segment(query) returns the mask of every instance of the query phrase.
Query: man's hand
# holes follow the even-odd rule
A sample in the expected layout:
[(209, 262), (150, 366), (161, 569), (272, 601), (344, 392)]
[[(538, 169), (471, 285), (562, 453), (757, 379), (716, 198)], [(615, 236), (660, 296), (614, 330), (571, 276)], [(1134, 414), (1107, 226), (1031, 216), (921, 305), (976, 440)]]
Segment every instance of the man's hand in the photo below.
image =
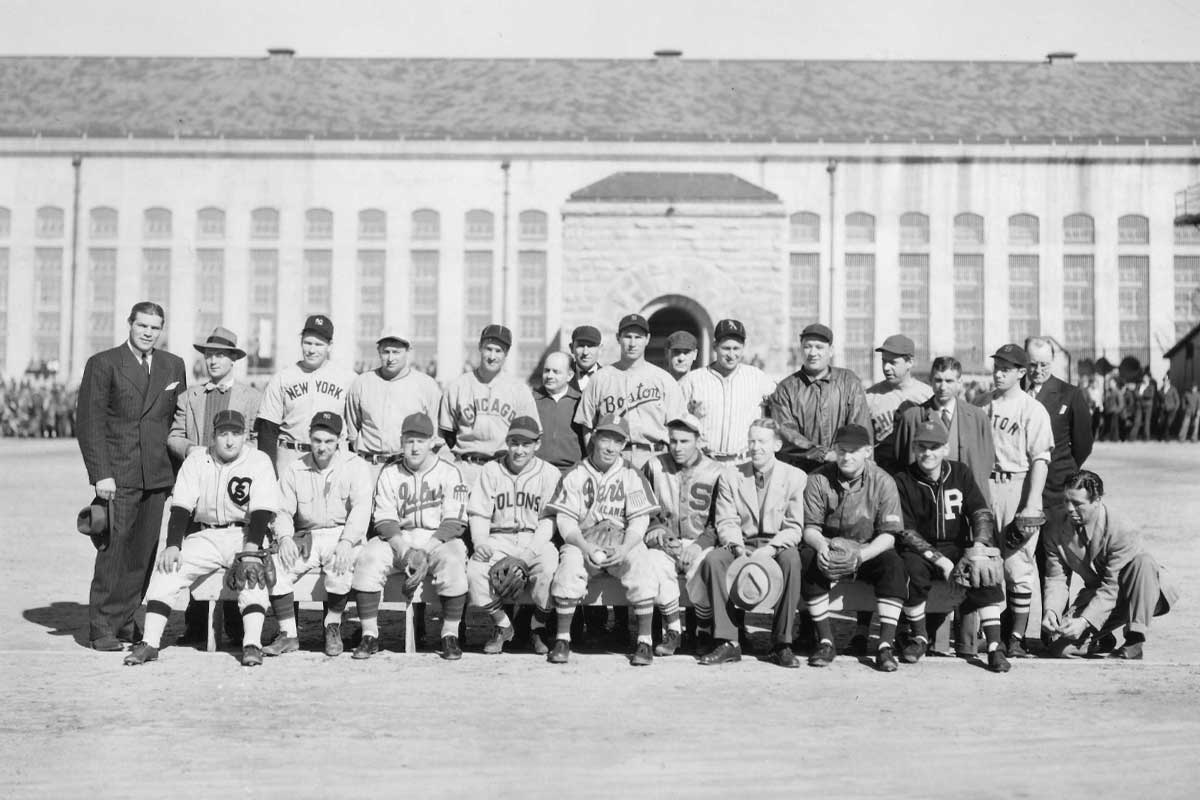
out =
[(777, 552), (777, 548), (773, 545), (769, 544), (763, 544), (751, 553), (751, 558), (757, 558), (765, 560), (769, 560), (774, 558)]
[(278, 553), (282, 566), (288, 570), (292, 569), (299, 555), (299, 551), (296, 544), (291, 536), (286, 536), (279, 539), (278, 544)]
[(114, 500), (116, 492), (116, 486), (115, 479), (111, 478), (104, 478), (97, 482), (94, 487), (96, 496), (106, 501)]
[(661, 527), (654, 527), (647, 531), (644, 537), (644, 541), (647, 547), (654, 549), (665, 549), (665, 545), (667, 537), (667, 533), (665, 529)]
[(169, 546), (162, 551), (156, 561), (156, 566), (157, 570), (164, 573), (169, 572), (177, 572), (180, 567), (181, 558), (180, 555), (180, 548), (176, 546)]
[(729, 546), (729, 548), (736, 558), (742, 557), (746, 552), (746, 547), (742, 544), (734, 544)]
[(474, 551), (471, 558), (478, 561), (489, 562), (495, 553), (486, 540), (484, 540), (474, 545)]
[(835, 462), (837, 459), (837, 455), (836, 450), (821, 448), (822, 453), (821, 457), (824, 462)]
[(1043, 615), (1042, 626), (1043, 631), (1049, 634), (1054, 635), (1060, 633), (1061, 620), (1059, 612), (1052, 610), (1046, 610)]
[(936, 561), (934, 562), (936, 567), (942, 572), (943, 580), (949, 580), (951, 574), (955, 566), (953, 562), (944, 555), (940, 555)]
[(688, 404), (688, 411), (697, 417), (702, 418), (706, 416), (707, 410), (704, 403), (698, 400), (691, 400)]
[(340, 539), (335, 548), (331, 568), (334, 573), (344, 573), (349, 571), (354, 566), (351, 557), (353, 552), (353, 548), (350, 542)]
[(694, 543), (689, 543), (681, 552), (678, 559), (678, 566), (681, 574), (685, 574), (691, 570), (695, 563), (700, 557), (703, 551), (701, 547)]
[(1076, 640), (1080, 638), (1088, 631), (1089, 627), (1087, 620), (1081, 617), (1073, 617), (1059, 624), (1059, 634), (1063, 637), (1072, 640)]

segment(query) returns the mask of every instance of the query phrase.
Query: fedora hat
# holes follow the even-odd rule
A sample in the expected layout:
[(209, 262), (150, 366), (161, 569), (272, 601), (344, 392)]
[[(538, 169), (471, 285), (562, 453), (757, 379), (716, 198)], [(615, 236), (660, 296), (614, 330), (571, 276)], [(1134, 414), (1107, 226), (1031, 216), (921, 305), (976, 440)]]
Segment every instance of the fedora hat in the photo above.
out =
[(111, 503), (96, 496), (89, 505), (81, 509), (77, 515), (76, 526), (78, 532), (89, 536), (97, 550), (104, 550), (108, 547), (110, 528), (109, 528)]
[(781, 567), (774, 558), (754, 558), (750, 555), (743, 555), (733, 561), (726, 573), (726, 584), (729, 598), (737, 608), (754, 613), (767, 613), (772, 611), (782, 595), (783, 587), (783, 575)]
[(237, 346), (237, 335), (224, 327), (217, 326), (204, 341), (195, 343), (194, 348), (202, 354), (210, 350), (227, 351), (233, 360), (238, 360), (246, 356), (245, 352)]

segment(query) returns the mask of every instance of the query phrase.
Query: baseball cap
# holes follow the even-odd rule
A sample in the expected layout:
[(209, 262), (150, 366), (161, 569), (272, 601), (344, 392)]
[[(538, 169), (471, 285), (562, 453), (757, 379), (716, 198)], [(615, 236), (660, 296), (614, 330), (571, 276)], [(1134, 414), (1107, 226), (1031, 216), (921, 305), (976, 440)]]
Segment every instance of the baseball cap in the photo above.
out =
[(539, 424), (537, 420), (530, 416), (517, 416), (510, 425), (506, 438), (517, 438), (529, 441), (534, 441), (540, 438), (541, 433)]
[(833, 440), (833, 445), (837, 446), (840, 445), (855, 449), (864, 447), (870, 444), (870, 437), (867, 431), (863, 426), (855, 424), (848, 424), (838, 429), (835, 434)]
[(583, 325), (575, 328), (571, 336), (571, 341), (596, 346), (600, 345), (602, 340), (600, 332), (596, 327), (589, 325)]
[(306, 320), (301, 332), (301, 336), (309, 334), (313, 334), (318, 336), (327, 342), (331, 342), (333, 338), (334, 328), (333, 324), (327, 317), (320, 315), (311, 315)]
[(618, 334), (628, 328), (638, 328), (649, 335), (650, 329), (649, 324), (645, 318), (639, 314), (630, 314), (623, 317), (620, 321), (618, 327)]
[(245, 416), (239, 411), (232, 409), (220, 410), (214, 417), (213, 422), (213, 428), (214, 432), (226, 428), (230, 428), (245, 432), (246, 427)]
[(690, 351), (698, 349), (698, 343), (694, 335), (686, 331), (676, 331), (669, 336), (667, 340), (667, 350), (683, 350)]
[(511, 348), (512, 342), (512, 335), (510, 329), (505, 326), (497, 324), (488, 324), (482, 331), (480, 335), (480, 346), (488, 340), (492, 340), (497, 342), (507, 350)]
[(686, 412), (667, 422), (667, 428), (683, 428), (689, 430), (698, 435), (701, 435), (701, 424), (699, 420), (695, 415)]
[(911, 338), (901, 334), (896, 334), (887, 337), (881, 346), (875, 349), (875, 352), (886, 353), (890, 353), (895, 355), (911, 357), (915, 355), (915, 346)]
[(831, 344), (833, 339), (833, 333), (829, 327), (820, 323), (814, 323), (805, 327), (802, 331), (800, 336), (801, 340), (808, 338), (815, 338)]
[(428, 415), (419, 412), (406, 416), (402, 423), (401, 430), (401, 436), (416, 436), (426, 438), (431, 438), (434, 434), (434, 426), (432, 421)]
[(940, 445), (945, 445), (948, 441), (948, 431), (942, 422), (937, 419), (929, 419), (919, 424), (915, 440), (918, 443)]
[(315, 413), (310, 423), (310, 431), (317, 429), (324, 429), (339, 437), (343, 428), (343, 420), (339, 415), (326, 411)]
[(629, 441), (631, 437), (629, 427), (627, 422), (624, 418), (609, 414), (601, 417), (593, 433), (608, 432), (621, 436), (624, 440)]
[(1002, 345), (992, 356), (993, 359), (1003, 361), (1017, 367), (1028, 367), (1028, 362), (1027, 353), (1021, 346), (1013, 343)]
[(726, 339), (731, 338), (736, 339), (744, 343), (746, 339), (746, 331), (744, 326), (740, 321), (732, 319), (723, 319), (717, 323), (714, 334), (714, 340), (718, 343)]
[(385, 328), (376, 341), (377, 345), (381, 344), (386, 341), (394, 341), (406, 348), (410, 347), (410, 342), (397, 328)]

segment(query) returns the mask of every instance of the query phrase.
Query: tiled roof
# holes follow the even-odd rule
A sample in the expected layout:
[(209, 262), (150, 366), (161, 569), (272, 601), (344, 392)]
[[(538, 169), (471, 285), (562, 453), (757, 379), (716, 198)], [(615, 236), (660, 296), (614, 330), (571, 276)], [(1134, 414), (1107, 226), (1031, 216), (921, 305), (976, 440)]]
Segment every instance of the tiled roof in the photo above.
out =
[(1088, 63), (845, 61), (325, 59), (283, 58), (0, 57), (0, 135), (270, 138), (520, 140), (825, 141), (967, 141), (1120, 140), (1190, 141), (1200, 135), (1200, 63)]
[(780, 203), (778, 196), (739, 177), (728, 173), (642, 172), (617, 172), (572, 194), (569, 200), (596, 202), (639, 201), (749, 203)]

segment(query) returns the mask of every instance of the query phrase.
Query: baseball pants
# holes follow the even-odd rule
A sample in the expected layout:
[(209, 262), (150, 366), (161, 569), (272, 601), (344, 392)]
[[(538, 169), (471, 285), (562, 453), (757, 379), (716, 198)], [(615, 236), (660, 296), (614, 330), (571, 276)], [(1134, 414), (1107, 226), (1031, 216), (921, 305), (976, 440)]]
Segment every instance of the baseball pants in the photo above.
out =
[(311, 531), (312, 539), (309, 557), (305, 560), (297, 559), (290, 570), (284, 568), (278, 555), (274, 556), (277, 579), (271, 590), (271, 596), (287, 595), (293, 591), (294, 581), (314, 570), (320, 570), (324, 576), (324, 584), (326, 592), (332, 594), (348, 594), (351, 584), (354, 566), (361, 551), (361, 543), (353, 545), (351, 567), (346, 572), (338, 573), (332, 570), (335, 551), (344, 527), (339, 526), (331, 528), (317, 529)]
[[(702, 561), (697, 576), (701, 589), (706, 596), (700, 601), (702, 606), (705, 599), (711, 602), (713, 614), (713, 634), (715, 639), (738, 642), (738, 623), (734, 620), (742, 616), (730, 601), (727, 574), (736, 557), (731, 550), (722, 547), (712, 549)], [(801, 599), (801, 560), (797, 548), (790, 547), (776, 552), (775, 558), (783, 572), (783, 592), (773, 612), (772, 635), (774, 644), (790, 645), (793, 640), (796, 620)], [(757, 543), (753, 540), (748, 540), (745, 545), (748, 551), (756, 549)]]
[[(158, 602), (169, 606), (174, 610), (182, 610), (186, 604), (188, 589), (217, 570), (231, 568), (235, 557), (240, 551), (257, 548), (246, 543), (243, 529), (241, 525), (222, 528), (203, 529), (186, 536), (180, 550), (179, 570), (166, 572), (154, 570), (146, 594), (147, 603)], [(268, 589), (261, 588), (245, 588), (238, 592), (238, 607), (243, 613), (249, 606), (258, 606), (261, 610), (268, 607)]]
[[(377, 592), (382, 591), (389, 577), (400, 571), (396, 566), (402, 556), (412, 547), (425, 547), (433, 537), (434, 531), (423, 529), (409, 529), (386, 541), (378, 538), (368, 541), (362, 548), (355, 565), (351, 588), (356, 591), (367, 592)], [(468, 590), (466, 566), (466, 546), (461, 538), (455, 538), (432, 547), (429, 551), (429, 574), (438, 595), (442, 597), (456, 597), (466, 594)]]
[(1035, 555), (1040, 535), (1036, 534), (1016, 550), (1004, 546), (1005, 531), (1023, 506), (1027, 496), (1026, 485), (1027, 472), (1012, 473), (1009, 480), (998, 480), (994, 477), (989, 480), (992, 510), (996, 520), (996, 528), (1004, 561), (1005, 578), (1010, 591), (1021, 591), (1033, 594), (1038, 592), (1038, 578)]
[[(658, 576), (659, 589), (654, 603), (661, 608), (680, 601), (679, 579), (680, 574), (679, 563), (675, 557), (663, 550), (654, 548), (648, 548), (651, 561)], [(705, 583), (698, 577), (701, 565), (713, 548), (704, 548), (687, 571), (685, 576), (685, 586), (689, 601), (692, 605), (703, 604), (706, 598)], [(685, 547), (691, 543), (685, 541)]]
[(133, 630), (134, 615), (151, 580), (162, 520), (165, 501), (170, 493), (169, 488), (144, 491), (139, 488), (119, 487), (112, 502), (112, 515), (108, 548), (96, 552), (93, 575), (89, 595), (89, 637), (91, 641)]
[[(1142, 553), (1126, 564), (1119, 575), (1117, 603), (1096, 635), (1100, 636), (1124, 626), (1127, 632), (1146, 634), (1150, 629), (1153, 617), (1163, 615), (1169, 611), (1169, 605), (1160, 590), (1159, 565), (1149, 553)], [(1083, 587), (1071, 604), (1071, 616), (1077, 616), (1083, 612), (1096, 594), (1095, 588)]]
[(622, 562), (603, 569), (596, 567), (577, 546), (566, 544), (559, 551), (559, 563), (551, 584), (551, 593), (554, 598), (577, 603), (584, 599), (591, 578), (606, 573), (616, 578), (625, 589), (628, 603), (635, 606), (648, 606), (653, 603), (659, 588), (658, 574), (644, 544), (640, 543), (633, 547)]
[[(496, 600), (489, 582), (490, 566), (509, 556), (520, 557), (529, 552), (534, 533), (530, 530), (516, 533), (494, 533), (489, 536), (488, 543), (494, 553), (487, 562), (473, 558), (467, 562), (467, 575), (471, 605), (482, 608), (493, 604)], [(531, 553), (531, 557), (526, 562), (530, 569), (530, 591), (535, 607), (543, 611), (552, 611), (550, 599), (551, 585), (559, 560), (558, 551), (551, 542), (546, 542)]]
[[(938, 567), (913, 550), (905, 549), (901, 556), (908, 578), (908, 592), (905, 607), (911, 607), (926, 602), (934, 580), (942, 580), (942, 573)], [(1004, 604), (1003, 586), (997, 585), (989, 587), (968, 588), (965, 599), (961, 605), (962, 612), (968, 613), (984, 606)], [(936, 550), (956, 564), (964, 555), (964, 548), (956, 544), (946, 542), (935, 544)]]
[[(903, 559), (895, 549), (889, 549), (859, 567), (854, 579), (871, 585), (874, 589), (877, 600), (887, 598), (903, 601), (908, 595), (908, 577)], [(806, 545), (800, 548), (800, 561), (802, 565), (801, 582), (801, 594), (806, 601), (828, 594), (833, 583), (819, 568), (816, 550)]]

